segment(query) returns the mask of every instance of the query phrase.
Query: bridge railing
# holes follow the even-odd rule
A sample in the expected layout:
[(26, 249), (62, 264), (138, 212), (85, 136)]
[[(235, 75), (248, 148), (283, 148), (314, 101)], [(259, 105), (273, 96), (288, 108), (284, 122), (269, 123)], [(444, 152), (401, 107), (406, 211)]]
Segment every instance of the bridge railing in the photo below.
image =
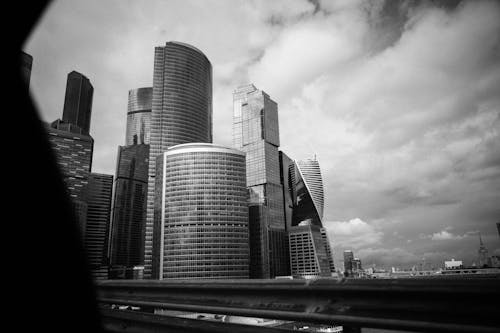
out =
[[(154, 314), (152, 309), (158, 309), (253, 317), (331, 325), (342, 325), (345, 332), (359, 332), (361, 328), (379, 328), (423, 332), (500, 332), (500, 278), (460, 278), (376, 279), (363, 279), (273, 280), (113, 280), (97, 282), (98, 299), (101, 304), (103, 324), (108, 331), (151, 332), (165, 329), (169, 332), (284, 332), (280, 329), (174, 317)], [(116, 304), (138, 307), (139, 311), (118, 310)]]

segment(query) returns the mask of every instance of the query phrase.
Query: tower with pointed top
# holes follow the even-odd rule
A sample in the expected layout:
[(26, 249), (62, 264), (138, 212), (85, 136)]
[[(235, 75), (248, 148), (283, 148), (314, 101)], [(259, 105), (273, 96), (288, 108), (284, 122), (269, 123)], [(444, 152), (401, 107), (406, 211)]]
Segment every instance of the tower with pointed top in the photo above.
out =
[(479, 267), (489, 266), (488, 265), (488, 251), (485, 246), (482, 240), (481, 234), (479, 232), (480, 247), (479, 245), (478, 254), (478, 259)]

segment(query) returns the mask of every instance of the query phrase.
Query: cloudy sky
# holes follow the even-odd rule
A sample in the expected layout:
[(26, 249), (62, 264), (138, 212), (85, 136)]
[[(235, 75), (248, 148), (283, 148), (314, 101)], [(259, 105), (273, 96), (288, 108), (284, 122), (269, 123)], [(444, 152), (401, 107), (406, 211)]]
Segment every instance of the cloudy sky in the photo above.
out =
[(239, 85), (251, 82), (269, 94), (279, 105), (281, 149), (294, 159), (302, 159), (316, 154), (322, 169), (326, 196), (324, 224), (328, 229), (334, 248), (337, 267), (342, 265), (341, 255), (344, 249), (352, 249), (366, 266), (411, 266), (423, 261), (439, 266), (444, 259), (463, 259), (467, 265), (476, 260), (480, 232), (490, 253), (500, 254), (500, 242), (495, 223), (500, 221), (500, 2), (496, 1), (308, 1), (304, 0), (264, 1), (251, 0), (75, 1), (53, 1), (23, 49), (34, 57), (31, 88), (43, 120), (49, 121), (61, 118), (67, 74), (74, 69), (84, 73), (95, 86), (91, 130), (95, 143), (93, 171), (114, 174), (117, 146), (124, 144), (128, 89), (152, 85), (154, 47), (172, 40), (190, 43), (203, 51), (212, 62), (214, 99), (214, 142), (231, 145), (232, 91)]

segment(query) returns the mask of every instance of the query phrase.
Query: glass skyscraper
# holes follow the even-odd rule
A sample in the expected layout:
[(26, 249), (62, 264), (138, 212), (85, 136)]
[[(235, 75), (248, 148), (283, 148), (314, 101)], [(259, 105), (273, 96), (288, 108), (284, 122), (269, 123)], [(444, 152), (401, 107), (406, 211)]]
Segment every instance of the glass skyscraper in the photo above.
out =
[[(283, 169), (288, 165), (289, 171), (289, 189), (291, 193), (290, 197), (293, 203), (291, 224), (288, 229), (289, 231), (291, 274), (297, 276), (312, 276), (316, 275), (320, 276), (328, 272), (328, 276), (335, 271), (332, 253), (326, 230), (322, 224), (324, 205), (324, 193), (321, 173), (318, 161), (314, 158), (301, 161), (296, 161), (292, 164), (288, 163), (284, 164)], [(308, 259), (306, 258), (312, 258), (313, 262), (308, 263), (304, 266), (296, 264)], [(316, 273), (311, 271), (312, 267), (316, 267)], [(308, 253), (301, 253), (301, 248)], [(310, 257), (312, 252), (316, 257)], [(301, 247), (297, 247), (300, 242)]]
[(152, 104), (152, 87), (145, 87), (136, 89), (130, 90), (128, 94), (127, 126), (126, 131), (126, 146), (137, 144), (150, 144), (150, 128)]
[(145, 278), (159, 278), (159, 272), (155, 275), (151, 276), (153, 238), (159, 236), (153, 233), (156, 163), (156, 157), (174, 145), (193, 142), (212, 143), (212, 66), (207, 57), (198, 49), (190, 45), (178, 42), (167, 42), (165, 46), (155, 47), (151, 121), (149, 169), (147, 208), (145, 236), (144, 273)]
[(87, 222), (85, 228), (84, 244), (88, 260), (92, 274), (95, 279), (108, 279), (108, 265), (107, 250), (110, 222), (111, 202), (112, 196), (113, 176), (105, 174), (91, 173), (89, 177), (87, 205)]
[(120, 146), (118, 151), (113, 208), (113, 216), (110, 240), (110, 278), (133, 278), (134, 267), (138, 268), (144, 264), (144, 238), (146, 218), (146, 211), (150, 144), (150, 131), (152, 100), (152, 87), (146, 87), (130, 90), (128, 94), (127, 123), (126, 131), (125, 146)]
[(233, 94), (233, 146), (246, 153), (247, 185), (250, 195), (249, 207), (250, 241), (251, 252), (250, 265), (250, 278), (272, 278), (277, 275), (286, 274), (286, 264), (282, 264), (279, 260), (286, 260), (279, 249), (273, 246), (273, 239), (286, 245), (286, 239), (285, 221), (283, 205), (283, 188), (280, 180), (279, 143), (278, 104), (272, 100), (269, 95), (250, 84), (236, 89)]
[(153, 274), (158, 275), (159, 279), (177, 278), (188, 279), (233, 279), (249, 277), (248, 195), (246, 184), (245, 153), (234, 149), (208, 143), (192, 143), (173, 146), (157, 157), (154, 216), (154, 233), (161, 236), (154, 238), (153, 253)]
[(93, 97), (93, 87), (87, 77), (82, 74), (75, 71), (73, 71), (68, 74), (62, 121), (66, 123), (72, 124), (81, 128), (82, 134), (88, 134), (90, 129), (91, 114)]

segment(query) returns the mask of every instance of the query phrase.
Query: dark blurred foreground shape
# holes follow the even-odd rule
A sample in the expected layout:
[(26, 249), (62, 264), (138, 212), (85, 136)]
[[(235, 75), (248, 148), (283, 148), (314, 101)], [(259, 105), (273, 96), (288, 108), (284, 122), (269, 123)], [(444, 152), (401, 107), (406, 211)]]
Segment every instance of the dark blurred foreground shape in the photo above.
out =
[[(4, 107), (5, 114), (15, 119), (4, 120), (5, 128), (16, 133), (3, 133), (7, 149), (2, 158), (8, 170), (4, 175), (8, 182), (8, 194), (2, 220), (7, 227), (3, 232), (4, 245), (8, 241), (8, 251), (4, 251), (6, 258), (3, 273), (16, 287), (7, 289), (13, 296), (8, 304), (9, 314), (4, 317), (11, 323), (3, 325), (17, 331), (69, 332), (77, 331), (94, 332), (101, 331), (94, 289), (81, 243), (80, 233), (59, 171), (42, 123), (29, 95), (26, 79), (29, 58), (22, 56), (23, 44), (48, 5), (49, 1), (15, 1), (8, 6), (9, 25), (8, 42), (4, 46), (7, 68), (10, 89), (7, 100), (12, 104)], [(31, 61), (36, 67), (36, 57)]]

